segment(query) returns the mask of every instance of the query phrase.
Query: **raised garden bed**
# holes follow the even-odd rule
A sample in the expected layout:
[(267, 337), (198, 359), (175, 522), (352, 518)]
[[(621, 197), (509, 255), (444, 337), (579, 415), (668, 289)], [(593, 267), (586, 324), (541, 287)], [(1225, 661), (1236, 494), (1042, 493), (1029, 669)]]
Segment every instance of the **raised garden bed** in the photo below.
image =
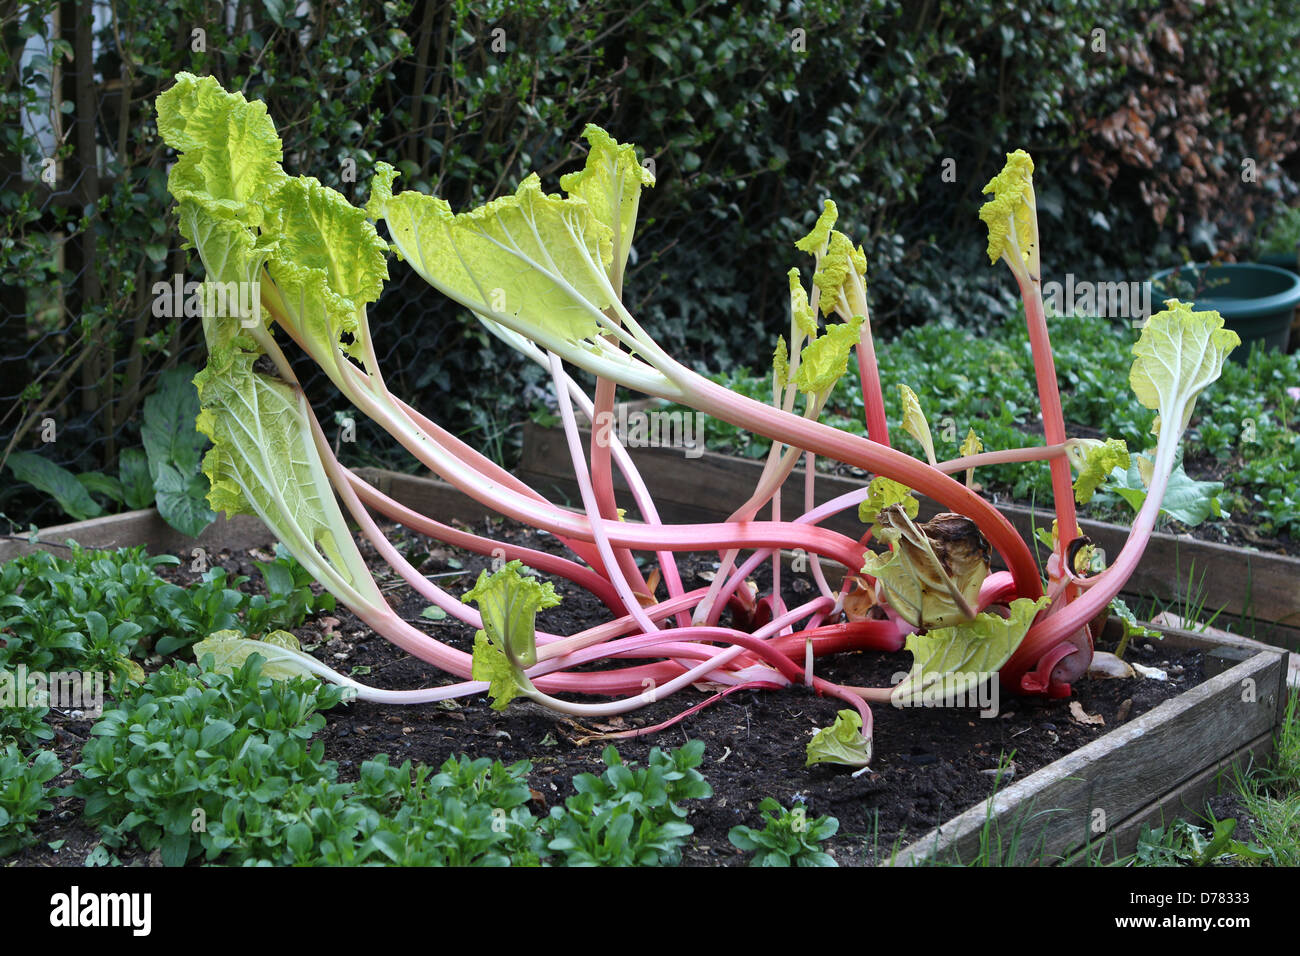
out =
[[(771, 795), (788, 807), (797, 794), (806, 799), (810, 814), (832, 814), (841, 820), (841, 835), (832, 843), (840, 863), (919, 863), (933, 856), (974, 856), (986, 828), (1007, 842), (1017, 833), (1020, 860), (1075, 858), (1091, 837), (1110, 853), (1131, 851), (1142, 823), (1198, 814), (1232, 769), (1269, 754), (1285, 696), (1286, 662), (1281, 654), (1253, 642), (1166, 631), (1165, 642), (1134, 648), (1134, 659), (1178, 673), (1173, 681), (1083, 681), (1077, 686), (1084, 713), (1103, 717), (1104, 726), (1090, 726), (1070, 717), (1069, 701), (1003, 699), (1002, 716), (988, 720), (948, 710), (898, 712), (878, 707), (877, 755), (871, 773), (854, 779), (844, 768), (802, 767), (807, 734), (832, 719), (838, 704), (800, 692), (737, 694), (657, 737), (618, 741), (625, 758), (643, 761), (652, 745), (675, 746), (690, 736), (706, 742), (704, 772), (716, 796), (691, 808), (696, 834), (685, 863), (712, 865), (744, 862), (725, 837), (735, 823), (757, 824), (757, 801)], [(539, 812), (566, 795), (571, 774), (599, 768), (600, 745), (583, 739), (593, 732), (643, 726), (671, 716), (679, 707), (666, 702), (598, 727), (567, 720), (528, 703), (498, 714), (477, 697), (456, 708), (387, 706), (360, 702), (331, 712), (321, 738), (345, 777), (376, 752), (436, 765), (453, 752), (533, 762)], [(304, 633), (335, 666), (369, 668), (367, 681), (377, 686), (409, 687), (446, 681), (435, 669), (403, 654), (340, 609), (334, 635)], [(440, 481), (372, 471), (365, 477), (411, 507), (479, 524), (484, 513)], [(270, 535), (254, 521), (214, 525), (204, 540), (174, 542), (173, 552), (187, 558), (196, 546), (234, 573), (251, 573), (250, 548), (266, 546)], [(48, 530), (39, 537), (52, 542), (68, 537), (105, 547), (149, 543), (157, 516), (141, 512)], [(18, 863), (61, 863), (96, 841), (94, 829), (56, 816)], [(823, 662), (834, 679), (883, 683), (903, 662), (882, 654), (859, 654)], [(90, 723), (65, 723), (61, 757), (67, 767)], [(390, 595), (402, 617), (417, 622), (424, 602), (406, 589)], [(550, 626), (580, 627), (581, 599), (551, 612)], [(1015, 772), (988, 806), (1000, 757), (1014, 752)], [(424, 573), (446, 573), (449, 551), (436, 548), (424, 560)], [(467, 588), (485, 560), (466, 555), (457, 559)], [(1092, 829), (1098, 808), (1106, 814), (1104, 835)], [(68, 839), (61, 857), (45, 844)], [(182, 583), (190, 573), (183, 564), (175, 575)], [(1253, 686), (1254, 701), (1242, 699), (1245, 687)]]

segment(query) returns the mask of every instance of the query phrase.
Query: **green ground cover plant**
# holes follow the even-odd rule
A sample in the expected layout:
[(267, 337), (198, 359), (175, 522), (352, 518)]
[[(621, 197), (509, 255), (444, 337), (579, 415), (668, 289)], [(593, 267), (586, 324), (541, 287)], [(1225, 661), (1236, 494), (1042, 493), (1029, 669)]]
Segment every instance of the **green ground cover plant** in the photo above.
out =
[(729, 841), (740, 850), (753, 853), (749, 865), (760, 867), (820, 867), (837, 866), (835, 859), (818, 845), (835, 835), (839, 828), (838, 819), (826, 815), (809, 820), (803, 807), (785, 808), (772, 797), (762, 799), (759, 808), (764, 823), (761, 829), (741, 825), (732, 828), (729, 833)]
[(75, 768), (81, 776), (67, 791), (85, 800), (85, 817), (101, 826), (106, 846), (117, 851), (129, 838), (148, 850), (159, 849), (167, 866), (197, 861), (236, 865), (344, 865), (383, 864), (430, 866), (531, 865), (591, 866), (674, 865), (692, 831), (683, 801), (708, 798), (713, 792), (699, 771), (704, 744), (694, 741), (672, 751), (651, 750), (646, 767), (625, 764), (612, 745), (602, 755), (607, 768), (601, 775), (579, 774), (572, 782), (575, 793), (540, 818), (529, 811), (528, 761), (507, 766), (484, 758), (452, 757), (436, 773), (428, 766), (391, 765), (384, 754), (364, 763), (357, 782), (340, 782), (336, 763), (326, 760), (317, 735), (324, 725), (323, 713), (347, 697), (342, 689), (308, 678), (272, 679), (262, 672), (263, 658), (252, 654), (236, 671), (220, 675), (193, 665), (169, 664), (136, 686), (97, 722)]

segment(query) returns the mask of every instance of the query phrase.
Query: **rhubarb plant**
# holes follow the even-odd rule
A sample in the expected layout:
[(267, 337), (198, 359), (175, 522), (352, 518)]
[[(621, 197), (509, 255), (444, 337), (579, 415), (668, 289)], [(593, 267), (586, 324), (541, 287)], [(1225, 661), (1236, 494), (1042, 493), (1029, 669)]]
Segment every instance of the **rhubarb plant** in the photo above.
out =
[[(203, 312), (209, 364), (198, 374), (198, 429), (213, 442), (204, 460), (213, 510), (257, 515), (310, 574), (376, 632), (460, 680), (426, 689), (379, 690), (339, 675), (278, 635), (260, 642), (214, 634), (201, 647), (232, 669), (256, 651), (285, 673), (324, 676), (365, 699), (417, 703), (487, 692), (499, 708), (518, 695), (575, 716), (619, 714), (703, 685), (715, 690), (672, 720), (628, 733), (649, 733), (736, 690), (803, 685), (848, 705), (810, 744), (809, 760), (863, 766), (871, 760), (871, 702), (897, 702), (947, 674), (995, 671), (1009, 691), (1060, 697), (1085, 673), (1093, 651), (1088, 627), (1130, 577), (1150, 535), (1197, 400), (1238, 341), (1218, 317), (1172, 300), (1147, 323), (1135, 345), (1131, 384), (1139, 402), (1160, 412), (1159, 445), (1143, 473), (1146, 495), (1126, 547), (1110, 567), (1097, 571), (1074, 560), (1086, 548), (1073, 509), (1130, 463), (1122, 442), (1073, 440), (1066, 435), (1041, 292), (1040, 247), (1030, 156), (1018, 149), (985, 189), (990, 261), (1006, 261), (1020, 288), (1033, 351), (1046, 446), (987, 450), (973, 430), (955, 460), (938, 461), (924, 409), (924, 381), (888, 382), (875, 360), (865, 254), (838, 225), (838, 208), (828, 199), (810, 234), (792, 239), (795, 250), (811, 258), (811, 281), (790, 269), (790, 325), (775, 339), (770, 403), (732, 392), (676, 360), (638, 320), (622, 296), (642, 190), (655, 186), (634, 148), (589, 125), (587, 162), (548, 193), (537, 174), (479, 208), (457, 213), (440, 197), (400, 188), (394, 167), (378, 163), (365, 206), (284, 167), (280, 139), (264, 106), (223, 89), (215, 79), (182, 73), (157, 102), (159, 132), (179, 156), (168, 178), (182, 234), (203, 262), (207, 284), (253, 283), (258, 307), (245, 315)], [(561, 507), (391, 393), (377, 357), (385, 329), (378, 301), (391, 269), (410, 269), (470, 312), (496, 340), (540, 365), (550, 375), (582, 500), (579, 514)], [(580, 426), (607, 420), (617, 386), (686, 405), (772, 442), (754, 493), (723, 521), (665, 524), (624, 445), (608, 427), (585, 449)], [(569, 552), (562, 556), (479, 535), (396, 502), (337, 460), (295, 371), (305, 362), (318, 366), (346, 398), (441, 479), (497, 513), (556, 536)], [(1051, 471), (1057, 532), (1046, 568), (973, 481), (981, 466), (1045, 463)], [(457, 597), (419, 573), (381, 533), (380, 518), (449, 544), (510, 562)], [(397, 616), (376, 584), (348, 527), (351, 520), (385, 563), (432, 607), (476, 633), (473, 654), (432, 637)], [(853, 688), (817, 676), (818, 657), (861, 650), (912, 653), (913, 665), (901, 688)], [(555, 578), (590, 593), (609, 609), (609, 619), (572, 635), (547, 632), (545, 609), (556, 604)], [(868, 437), (854, 436), (819, 421), (828, 398), (856, 356)], [(845, 463), (874, 476), (868, 487), (815, 506), (816, 456)], [(782, 599), (780, 553), (797, 549), (811, 557), (812, 596), (791, 607)], [(883, 397), (886, 384), (904, 397), (901, 427), (925, 449), (922, 461), (892, 447)], [(684, 552), (716, 555), (720, 569), (708, 588), (686, 589), (676, 563)], [(858, 539), (822, 527), (831, 515), (856, 508), (865, 525)], [(749, 578), (763, 562), (772, 562), (772, 591), (758, 595)], [(630, 490), (632, 508), (616, 506), (613, 481), (617, 470)], [(785, 488), (798, 462), (807, 462), (801, 490)], [(919, 521), (922, 497), (938, 503), (939, 515)], [(579, 386), (575, 368), (596, 377), (594, 394)]]

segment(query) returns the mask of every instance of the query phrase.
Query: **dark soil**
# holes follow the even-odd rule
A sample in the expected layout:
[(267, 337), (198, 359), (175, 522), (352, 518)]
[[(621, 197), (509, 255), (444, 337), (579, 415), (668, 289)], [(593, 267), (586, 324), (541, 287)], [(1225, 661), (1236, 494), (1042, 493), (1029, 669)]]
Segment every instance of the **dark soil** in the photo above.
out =
[[(803, 799), (809, 816), (837, 816), (841, 828), (829, 847), (841, 865), (874, 863), (992, 794), (999, 761), (1007, 761), (1017, 780), (1202, 681), (1201, 656), (1143, 642), (1131, 650), (1129, 659), (1167, 669), (1171, 680), (1094, 680), (1079, 682), (1071, 700), (1002, 699), (998, 715), (982, 719), (979, 709), (898, 709), (876, 705), (872, 770), (856, 778), (846, 767), (804, 766), (806, 744), (812, 732), (831, 723), (844, 703), (800, 690), (738, 692), (654, 736), (615, 740), (625, 760), (644, 762), (650, 747), (672, 748), (694, 738), (707, 744), (701, 772), (714, 788), (714, 798), (693, 803), (689, 819), (696, 831), (684, 856), (687, 865), (737, 865), (746, 861), (726, 837), (736, 824), (762, 825), (757, 803), (770, 795), (786, 806)], [(529, 759), (536, 814), (571, 794), (570, 778), (581, 772), (602, 772), (600, 734), (658, 724), (703, 699), (700, 691), (692, 690), (604, 723), (581, 723), (516, 699), (503, 714), (490, 709), (486, 696), (436, 704), (403, 707), (357, 702), (328, 711), (323, 738), (327, 757), (338, 761), (341, 779), (356, 779), (361, 763), (377, 754), (436, 765), (459, 752), (511, 762)], [(381, 688), (421, 688), (451, 682), (447, 675), (395, 648), (342, 608), (330, 616), (318, 616), (297, 631), (304, 647), (335, 668)], [(80, 800), (60, 797), (37, 829), (38, 843), (6, 861), (9, 865), (80, 865), (100, 842), (96, 829), (80, 822)], [(439, 546), (430, 550), (424, 539), (399, 530), (389, 535), (413, 564), (454, 594), (465, 592), (488, 562), (482, 557)], [(473, 633), (457, 622), (422, 619), (425, 602), (402, 582), (362, 543), (380, 584), (400, 616), (444, 641), (469, 650)], [(893, 674), (909, 669), (910, 654), (855, 653), (817, 662), (818, 675), (853, 685), (889, 686)], [(539, 616), (539, 628), (570, 634), (608, 618), (608, 611), (589, 596), (557, 580), (564, 602)], [(76, 763), (91, 722), (62, 717), (54, 744), (65, 767)], [(245, 588), (260, 588), (261, 578), (251, 562), (268, 557), (256, 551), (220, 554), (219, 561), (230, 573), (251, 577)], [(549, 550), (560, 550), (555, 540), (496, 523), (489, 533)], [(787, 602), (793, 604), (812, 585), (791, 574), (783, 576)], [(158, 856), (128, 851), (118, 854), (125, 864), (159, 865)], [(681, 562), (687, 587), (713, 564)], [(1087, 715), (1100, 715), (1105, 725), (1084, 725), (1070, 715), (1075, 700)], [(184, 565), (164, 571), (179, 584), (194, 578)], [(52, 785), (67, 785), (74, 774), (67, 770)]]

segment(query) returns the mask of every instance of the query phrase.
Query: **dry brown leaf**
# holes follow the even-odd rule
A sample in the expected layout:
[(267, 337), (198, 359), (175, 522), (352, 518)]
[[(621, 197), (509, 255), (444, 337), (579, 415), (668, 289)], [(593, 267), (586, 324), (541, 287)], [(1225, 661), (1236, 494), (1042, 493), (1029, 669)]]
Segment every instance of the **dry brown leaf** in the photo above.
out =
[(1072, 701), (1069, 708), (1070, 716), (1076, 721), (1084, 725), (1101, 726), (1105, 725), (1104, 719), (1100, 714), (1094, 715), (1090, 715), (1085, 712), (1081, 704), (1077, 701)]

